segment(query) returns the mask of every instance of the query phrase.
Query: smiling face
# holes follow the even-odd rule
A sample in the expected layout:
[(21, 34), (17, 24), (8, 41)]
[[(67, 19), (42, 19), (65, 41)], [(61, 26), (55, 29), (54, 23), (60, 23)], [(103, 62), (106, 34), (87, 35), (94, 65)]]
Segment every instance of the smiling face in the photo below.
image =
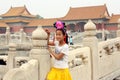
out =
[(62, 31), (63, 30), (57, 30), (56, 33), (56, 40), (60, 42), (63, 41), (64, 41), (65, 35)]

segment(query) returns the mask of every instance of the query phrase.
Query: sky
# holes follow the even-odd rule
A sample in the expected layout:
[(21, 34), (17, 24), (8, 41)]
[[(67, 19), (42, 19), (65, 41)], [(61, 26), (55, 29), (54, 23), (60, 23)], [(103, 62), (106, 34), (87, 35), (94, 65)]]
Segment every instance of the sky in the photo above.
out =
[(35, 15), (39, 15), (38, 14), (43, 17), (46, 18), (55, 18), (64, 17), (68, 12), (71, 6), (72, 7), (78, 7), (91, 6), (102, 5), (106, 4), (107, 7), (110, 14), (111, 15), (112, 13), (116, 14), (120, 14), (120, 0), (0, 0), (0, 14), (4, 14), (5, 13), (9, 10), (11, 6), (16, 7), (23, 6), (25, 5), (31, 14)]

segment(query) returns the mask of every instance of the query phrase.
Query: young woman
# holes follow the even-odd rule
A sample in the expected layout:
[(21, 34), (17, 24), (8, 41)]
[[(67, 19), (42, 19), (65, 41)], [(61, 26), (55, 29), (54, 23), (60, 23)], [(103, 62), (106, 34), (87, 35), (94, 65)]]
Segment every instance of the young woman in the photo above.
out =
[[(54, 25), (56, 28), (56, 33), (55, 42), (49, 42), (49, 45), (55, 45), (55, 52), (53, 52), (49, 47), (48, 49), (50, 53), (50, 55), (52, 55), (55, 59), (54, 64), (47, 76), (47, 80), (72, 80), (68, 67), (68, 60), (69, 48), (66, 42), (67, 41), (66, 38), (67, 40), (66, 35), (67, 35), (65, 29), (64, 30), (65, 24), (63, 22), (59, 21), (57, 21)], [(50, 34), (48, 30), (47, 29), (46, 33), (47, 32), (49, 36)]]

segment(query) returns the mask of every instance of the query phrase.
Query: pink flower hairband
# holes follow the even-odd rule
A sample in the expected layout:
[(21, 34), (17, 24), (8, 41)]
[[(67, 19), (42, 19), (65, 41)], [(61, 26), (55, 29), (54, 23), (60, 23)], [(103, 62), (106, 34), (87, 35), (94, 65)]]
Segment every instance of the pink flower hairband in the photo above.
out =
[(64, 29), (65, 25), (66, 24), (61, 21), (56, 21), (54, 25), (55, 28), (56, 26), (56, 29)]

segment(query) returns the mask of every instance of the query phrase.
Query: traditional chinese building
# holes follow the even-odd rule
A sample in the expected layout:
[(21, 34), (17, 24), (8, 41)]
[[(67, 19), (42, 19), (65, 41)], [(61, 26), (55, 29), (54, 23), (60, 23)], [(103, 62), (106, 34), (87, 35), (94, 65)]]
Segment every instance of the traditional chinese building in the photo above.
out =
[(116, 37), (116, 31), (118, 28), (118, 21), (120, 18), (120, 14), (116, 14), (114, 15), (113, 13), (108, 23), (106, 23), (105, 28), (106, 26), (106, 30), (108, 30), (110, 34), (109, 37), (112, 38)]
[(3, 31), (3, 27), (4, 28), (8, 26), (10, 27), (11, 31), (12, 32), (16, 32), (20, 30), (22, 27), (23, 29), (25, 25), (26, 26), (30, 21), (31, 23), (31, 20), (38, 18), (34, 15), (30, 14), (31, 13), (27, 10), (26, 6), (22, 6), (24, 7), (11, 7), (6, 13), (1, 15), (0, 18), (1, 16), (0, 23), (2, 23), (2, 25), (0, 25), (2, 28)]
[(38, 27), (36, 26), (41, 26), (45, 29), (48, 29), (52, 32), (56, 31), (55, 30), (54, 26), (53, 28), (53, 23), (54, 23), (59, 19), (55, 18), (50, 18), (52, 19), (40, 19), (32, 20), (29, 24), (24, 27), (24, 31), (28, 34), (31, 34), (33, 30), (34, 30)]
[(104, 24), (107, 23), (110, 18), (110, 16), (107, 9), (106, 5), (103, 5), (99, 6), (93, 6), (85, 7), (71, 8), (70, 9), (66, 16), (61, 19), (65, 22), (66, 22), (66, 23), (68, 26), (68, 30), (75, 31), (80, 31), (80, 32), (84, 31), (84, 25), (90, 18), (96, 25), (98, 30), (104, 28), (105, 28)]
[(66, 23), (67, 27), (67, 30), (75, 32), (73, 31), (77, 31), (82, 32), (84, 31), (84, 24), (90, 19), (96, 24), (97, 28), (97, 30), (102, 30), (103, 28), (110, 31), (114, 31), (117, 30), (117, 26), (118, 24), (117, 22), (120, 17), (120, 15), (114, 15), (110, 16), (107, 8), (106, 5), (98, 5), (100, 6), (95, 6), (81, 7), (73, 8), (71, 7), (66, 15), (67, 16), (65, 16), (61, 18), (56, 18), (46, 19), (42, 18), (44, 19), (39, 19), (38, 16), (32, 15), (28, 10), (26, 7), (27, 6), (19, 7), (12, 7), (5, 13), (0, 16), (0, 33), (4, 33), (6, 29), (7, 26), (9, 26), (11, 30), (11, 32), (18, 32), (22, 27), (26, 33), (31, 34), (34, 29), (39, 25), (43, 26), (43, 28), (46, 28), (53, 32), (54, 30), (55, 32), (55, 28), (53, 27), (53, 23), (58, 20), (60, 20)]
[(0, 33), (2, 33), (6, 32), (6, 28), (8, 25), (4, 22), (0, 22)]
[(115, 31), (118, 29), (118, 21), (120, 18), (120, 14), (112, 14), (112, 15), (109, 21), (106, 25), (107, 30), (112, 31), (110, 30)]

